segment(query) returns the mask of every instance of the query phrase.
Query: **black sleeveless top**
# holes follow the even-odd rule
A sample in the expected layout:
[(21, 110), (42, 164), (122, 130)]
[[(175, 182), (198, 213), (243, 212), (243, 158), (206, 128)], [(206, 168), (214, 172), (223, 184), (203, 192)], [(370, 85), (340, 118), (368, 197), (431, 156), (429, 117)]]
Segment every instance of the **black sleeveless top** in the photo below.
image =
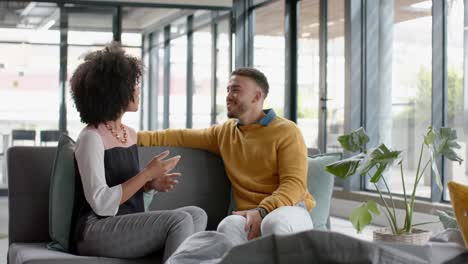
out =
[[(137, 145), (136, 144), (129, 147), (115, 147), (104, 151), (104, 164), (106, 181), (108, 186), (111, 187), (121, 184), (138, 174), (139, 170), (139, 161)], [(82, 239), (86, 221), (90, 215), (94, 215), (99, 218), (106, 218), (102, 216), (96, 215), (86, 200), (84, 194), (83, 186), (81, 180), (76, 159), (75, 157), (76, 178), (75, 179), (75, 195), (74, 208), (72, 220), (70, 243), (72, 251), (76, 253), (76, 243)], [(140, 190), (124, 203), (120, 205), (116, 216), (134, 213), (144, 212), (143, 191)]]

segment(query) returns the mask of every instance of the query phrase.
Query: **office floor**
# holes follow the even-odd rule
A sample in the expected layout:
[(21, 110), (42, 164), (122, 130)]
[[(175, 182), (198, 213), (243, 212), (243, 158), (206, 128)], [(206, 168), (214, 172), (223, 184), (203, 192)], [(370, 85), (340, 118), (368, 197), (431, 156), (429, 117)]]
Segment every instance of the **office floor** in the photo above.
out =
[[(8, 246), (8, 239), (6, 236), (8, 232), (8, 199), (5, 197), (0, 197), (0, 263), (6, 263)], [(372, 240), (372, 230), (379, 227), (371, 226), (365, 229), (361, 234), (357, 234), (355, 230), (347, 219), (332, 217), (331, 220), (331, 226), (333, 231), (335, 231), (360, 238), (366, 240)]]

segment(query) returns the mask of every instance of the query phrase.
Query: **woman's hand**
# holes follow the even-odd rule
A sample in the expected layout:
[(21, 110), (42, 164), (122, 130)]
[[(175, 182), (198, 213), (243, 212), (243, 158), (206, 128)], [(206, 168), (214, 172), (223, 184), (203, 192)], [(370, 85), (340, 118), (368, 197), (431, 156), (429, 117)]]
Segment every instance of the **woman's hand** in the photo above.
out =
[(150, 190), (153, 189), (159, 192), (165, 192), (172, 191), (177, 183), (179, 182), (176, 178), (180, 176), (182, 174), (178, 173), (169, 173), (171, 174), (166, 174), (160, 177), (158, 177), (146, 183), (145, 188), (146, 190)]
[(164, 158), (169, 155), (169, 151), (164, 151), (158, 155), (153, 158), (148, 164), (145, 169), (149, 171), (150, 179), (145, 185), (144, 188), (145, 190), (149, 190), (153, 189), (160, 192), (166, 192), (171, 191), (178, 182), (176, 178), (180, 176), (180, 173), (169, 173), (177, 164), (180, 159), (180, 156), (176, 156), (172, 158), (164, 160)]

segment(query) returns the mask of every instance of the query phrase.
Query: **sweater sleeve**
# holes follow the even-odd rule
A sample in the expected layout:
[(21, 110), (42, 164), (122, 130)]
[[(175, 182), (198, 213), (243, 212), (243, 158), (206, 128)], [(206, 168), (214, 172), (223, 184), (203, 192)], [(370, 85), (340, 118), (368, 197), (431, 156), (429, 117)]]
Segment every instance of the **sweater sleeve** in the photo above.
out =
[(104, 146), (98, 133), (93, 131), (85, 131), (80, 134), (75, 150), (75, 157), (77, 161), (78, 168), (83, 186), (84, 193), (86, 200), (96, 214), (102, 216), (115, 216), (118, 211), (122, 194), (122, 188), (120, 184), (112, 187), (108, 186), (105, 178), (104, 157)]
[(218, 142), (218, 134), (217, 132), (220, 128), (220, 126), (214, 126), (204, 129), (168, 129), (160, 131), (144, 131), (138, 132), (138, 146), (176, 146), (203, 149), (216, 154), (220, 153)]
[(304, 199), (307, 191), (307, 149), (302, 135), (298, 128), (295, 125), (288, 128), (289, 133), (284, 133), (283, 140), (279, 142), (278, 150), (278, 163), (279, 187), (269, 196), (263, 199), (258, 206), (264, 208), (269, 212), (281, 206), (292, 206)]

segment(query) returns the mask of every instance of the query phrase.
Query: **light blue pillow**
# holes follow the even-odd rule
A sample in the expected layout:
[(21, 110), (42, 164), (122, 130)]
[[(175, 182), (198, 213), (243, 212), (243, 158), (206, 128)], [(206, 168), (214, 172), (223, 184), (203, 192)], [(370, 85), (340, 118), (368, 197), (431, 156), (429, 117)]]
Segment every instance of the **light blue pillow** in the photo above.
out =
[(315, 199), (316, 203), (316, 207), (312, 209), (311, 216), (314, 225), (314, 229), (323, 230), (329, 229), (329, 219), (331, 200), (334, 184), (334, 176), (331, 174), (325, 171), (325, 166), (341, 159), (343, 154), (339, 153), (327, 153), (325, 154), (321, 154), (308, 157), (308, 177), (307, 181), (308, 189)]

